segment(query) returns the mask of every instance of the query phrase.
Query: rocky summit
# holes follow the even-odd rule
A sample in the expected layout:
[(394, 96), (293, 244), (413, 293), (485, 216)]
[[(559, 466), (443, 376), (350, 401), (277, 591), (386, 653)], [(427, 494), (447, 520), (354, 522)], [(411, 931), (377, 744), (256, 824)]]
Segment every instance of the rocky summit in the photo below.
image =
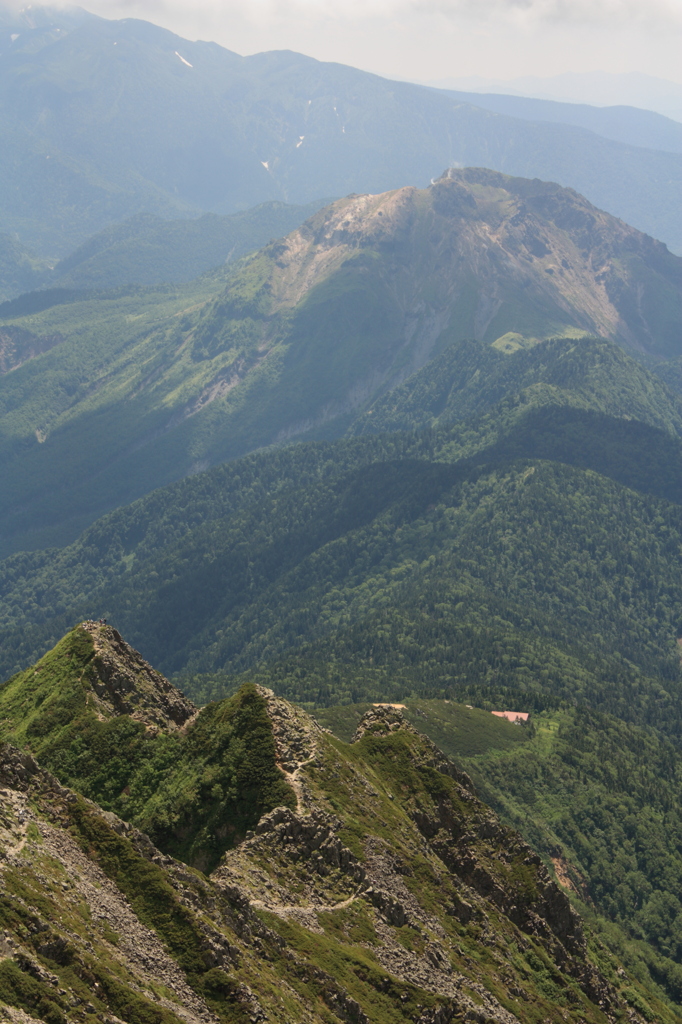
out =
[(143, 722), (148, 726), (158, 726), (170, 729), (184, 725), (196, 711), (196, 707), (122, 639), (118, 631), (102, 622), (86, 621), (81, 625), (82, 631), (92, 638), (93, 656), (86, 679), (91, 689), (89, 701), (96, 710), (97, 714), (107, 718), (113, 715), (127, 715), (134, 720)]
[[(4, 726), (17, 706), (30, 710), (32, 729), (23, 729), (18, 715), (0, 752), (0, 938), (0, 998), (2, 1018), (17, 1024), (234, 1022), (412, 1022), (416, 1024), (644, 1021), (637, 1009), (639, 986), (584, 924), (539, 857), (477, 797), (469, 777), (392, 707), (373, 707), (361, 720), (351, 744), (338, 740), (302, 711), (254, 684), (196, 713), (108, 627), (86, 621), (69, 634), (42, 663), (0, 689)], [(102, 697), (110, 716), (96, 703), (57, 723), (44, 697), (35, 708), (35, 678), (62, 688), (70, 667), (80, 679), (83, 660), (98, 679), (119, 680)], [(97, 751), (114, 723), (126, 765), (111, 772), (123, 792), (103, 791), (102, 803), (119, 807), (118, 814), (87, 798), (98, 768), (83, 756), (85, 747)], [(204, 817), (178, 813), (188, 786)], [(647, 1000), (661, 1022), (677, 1019), (648, 991)], [(154, 777), (149, 796), (157, 817), (140, 800), (144, 778)], [(252, 793), (248, 817), (233, 786)], [(52, 764), (50, 773), (33, 756), (39, 746)], [(147, 816), (156, 841), (136, 823)], [(142, 724), (146, 700), (153, 729)], [(122, 690), (140, 699), (113, 699)], [(121, 680), (142, 680), (126, 691)]]

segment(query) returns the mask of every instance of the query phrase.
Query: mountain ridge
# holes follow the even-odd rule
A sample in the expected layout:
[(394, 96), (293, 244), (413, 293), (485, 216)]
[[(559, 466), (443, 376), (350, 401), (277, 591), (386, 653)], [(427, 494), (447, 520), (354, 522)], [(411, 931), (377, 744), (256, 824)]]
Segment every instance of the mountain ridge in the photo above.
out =
[[(135, 1024), (156, 1003), (159, 1023), (226, 1020), (401, 1022), (439, 1024), (461, 1017), (516, 1024), (530, 1011), (558, 1024), (570, 1012), (589, 1022), (609, 1020), (626, 1007), (634, 1023), (653, 1005), (666, 1023), (679, 1019), (674, 1008), (622, 970), (603, 945), (595, 959), (576, 912), (533, 851), (475, 796), (469, 778), (393, 708), (374, 708), (365, 716), (351, 747), (330, 737), (308, 716), (262, 689), (245, 687), (234, 700), (264, 707), (272, 744), (265, 755), (300, 777), (296, 806), (276, 806), (260, 816), (254, 829), (229, 847), (210, 876), (191, 870), (154, 846), (145, 833), (73, 792), (39, 766), (26, 750), (0, 746), (0, 771), (4, 849), (0, 870), (11, 899), (0, 903), (5, 925), (0, 973), (0, 1000), (61, 1024), (69, 1004), (77, 1021), (99, 1009)], [(85, 929), (74, 920), (73, 904), (104, 908)], [(54, 672), (65, 655), (65, 637), (50, 663)], [(247, 751), (240, 752), (247, 774), (253, 772)], [(188, 731), (199, 729), (203, 711)], [(30, 917), (39, 928), (21, 927)]]
[[(41, 296), (25, 294), (58, 290), (110, 291), (126, 286), (147, 286), (173, 282), (184, 283), (259, 248), (273, 238), (289, 231), (330, 200), (323, 200), (300, 207), (274, 201), (231, 215), (205, 214), (194, 219), (180, 218), (169, 220), (147, 213), (141, 213), (120, 224), (111, 225), (89, 238), (53, 266), (48, 266), (7, 236), (0, 236), (0, 299), (18, 300), (28, 306), (32, 297), (37, 308)], [(0, 316), (9, 316), (11, 308), (0, 302)]]
[(6, 147), (13, 155), (0, 180), (4, 232), (18, 232), (23, 243), (54, 260), (109, 224), (142, 212), (171, 217), (209, 212), (226, 213), (272, 199), (303, 204), (330, 195), (384, 191), (412, 182), (423, 186), (452, 163), (489, 166), (507, 173), (558, 180), (583, 192), (594, 202), (680, 250), (682, 233), (677, 217), (682, 176), (682, 156), (612, 142), (579, 127), (512, 119), (424, 87), (392, 81), (338, 64), (324, 64), (302, 55), (280, 50), (244, 58), (212, 43), (190, 42), (149, 23), (128, 19), (113, 22), (91, 16), (80, 19), (48, 10), (43, 27), (27, 34), (25, 25), (6, 29), (0, 89), (0, 111)]
[[(485, 523), (488, 500), (500, 511), (488, 546), (505, 550), (506, 587), (519, 587), (526, 575), (503, 540), (502, 517), (515, 513), (519, 558), (530, 544), (523, 521), (524, 494), (537, 505), (539, 543), (553, 566), (556, 544), (569, 544), (576, 558), (552, 571), (569, 574), (563, 592), (571, 610), (569, 633), (554, 612), (556, 584), (543, 572), (541, 588), (527, 609), (528, 629), (554, 641), (589, 674), (594, 660), (606, 657), (605, 635), (591, 648), (596, 621), (612, 637), (614, 615), (621, 615), (627, 643), (617, 644), (607, 658), (624, 656), (672, 685), (678, 673), (672, 606), (654, 588), (634, 616), (625, 593), (630, 572), (652, 572), (648, 558), (677, 593), (675, 547), (663, 562), (663, 551), (677, 533), (679, 490), (672, 467), (681, 463), (678, 400), (646, 371), (609, 343), (546, 342), (508, 357), (496, 352), (493, 359), (509, 371), (501, 399), (494, 380), (491, 391), (471, 392), (465, 401), (498, 402), (475, 419), (411, 433), (378, 434), (261, 452), (175, 484), (98, 521), (69, 549), (13, 555), (0, 565), (5, 675), (50, 646), (75, 618), (96, 614), (115, 620), (166, 672), (205, 673), (245, 670), (262, 659), (281, 658), (293, 644), (322, 644), (324, 635), (366, 620), (382, 592), (397, 597), (426, 585), (421, 563), (432, 564), (438, 578), (452, 557), (460, 583), (445, 601), (498, 601), (493, 592), (480, 596), (492, 583), (490, 559), (477, 541), (474, 562), (460, 550), (454, 523), (474, 533)], [(633, 557), (618, 546), (618, 599), (591, 603), (589, 616), (578, 593), (593, 572), (609, 594), (612, 586), (578, 552), (581, 545), (604, 556), (612, 545), (585, 511), (589, 505), (626, 538), (638, 522), (648, 541), (637, 543), (639, 569), (626, 569)], [(394, 523), (397, 544), (392, 543), (382, 523)], [(433, 534), (440, 554), (429, 552), (425, 537)], [(353, 550), (361, 568), (354, 573), (346, 561)], [(506, 606), (498, 615), (507, 623), (517, 615)], [(561, 541), (547, 539), (554, 529), (567, 530)], [(654, 525), (659, 515), (668, 525), (662, 535)], [(662, 417), (662, 400), (670, 401), (668, 417)], [(649, 599), (658, 607), (654, 628)], [(310, 700), (304, 687), (295, 699)]]

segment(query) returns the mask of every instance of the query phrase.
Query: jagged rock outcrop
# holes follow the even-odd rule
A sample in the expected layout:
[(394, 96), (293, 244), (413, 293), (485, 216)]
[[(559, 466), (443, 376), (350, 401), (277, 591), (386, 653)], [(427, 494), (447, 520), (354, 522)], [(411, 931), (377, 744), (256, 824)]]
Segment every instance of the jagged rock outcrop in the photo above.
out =
[(471, 778), (449, 758), (427, 737), (420, 733), (405, 717), (401, 708), (393, 704), (378, 704), (369, 709), (363, 716), (357, 726), (351, 742), (356, 744), (368, 731), (374, 735), (386, 735), (399, 731), (411, 732), (415, 736), (420, 736), (420, 754), (415, 753), (415, 760), (448, 776), (457, 782), (466, 792), (461, 794), (463, 799), (467, 799), (467, 792), (474, 796), (474, 787)]
[[(542, 938), (556, 963), (577, 979), (593, 1001), (603, 1008), (612, 1007), (617, 1001), (614, 991), (587, 961), (587, 947), (581, 921), (566, 895), (549, 875), (542, 861), (518, 835), (502, 824), (496, 814), (476, 799), (472, 780), (405, 719), (400, 709), (389, 705), (372, 707), (362, 718), (353, 737), (354, 744), (368, 736), (392, 735), (399, 731), (419, 736), (420, 742), (416, 761), (447, 775), (455, 781), (458, 801), (468, 802), (473, 813), (465, 816), (452, 798), (440, 796), (430, 813), (421, 808), (412, 811), (413, 820), (443, 864), (472, 890), (504, 911), (505, 915), (525, 932)], [(467, 901), (457, 902), (452, 911), (460, 919), (470, 919), (473, 912)]]
[(126, 643), (115, 628), (87, 619), (80, 627), (91, 636), (95, 652), (86, 677), (92, 689), (94, 706), (105, 718), (114, 715), (128, 715), (135, 720), (164, 729), (171, 729), (184, 726), (197, 710), (193, 703), (163, 676), (149, 665), (136, 650)]

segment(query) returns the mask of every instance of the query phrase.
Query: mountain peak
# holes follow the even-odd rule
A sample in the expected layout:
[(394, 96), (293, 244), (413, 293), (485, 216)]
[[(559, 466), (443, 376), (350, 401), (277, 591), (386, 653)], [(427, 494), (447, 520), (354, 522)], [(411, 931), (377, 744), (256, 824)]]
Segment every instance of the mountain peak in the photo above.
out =
[[(260, 312), (294, 311), (293, 348), (298, 349), (297, 339), (314, 331), (308, 322), (314, 311), (317, 323), (328, 313), (338, 318), (342, 293), (346, 319), (350, 314), (355, 332), (368, 331), (365, 360), (373, 358), (384, 386), (394, 384), (398, 367), (415, 369), (452, 341), (470, 337), (491, 344), (512, 330), (533, 343), (541, 338), (594, 335), (612, 338), (628, 348), (660, 356), (677, 349), (682, 308), (682, 262), (662, 244), (596, 207), (575, 191), (553, 182), (512, 177), (483, 168), (449, 169), (426, 190), (409, 186), (379, 194), (350, 195), (320, 210), (288, 237), (261, 250)], [(231, 340), (225, 322), (244, 312), (244, 296), (254, 290), (256, 263), (232, 281), (199, 333)], [(390, 322), (392, 327), (385, 351), (379, 352), (375, 322)], [(262, 322), (261, 350), (265, 352), (280, 334), (267, 335), (270, 319)], [(636, 284), (643, 299), (635, 310), (630, 297)], [(214, 340), (206, 351), (213, 357), (217, 350)]]
[(144, 660), (140, 654), (125, 641), (117, 630), (103, 622), (86, 620), (78, 627), (90, 636), (94, 651), (86, 677), (92, 689), (87, 701), (102, 719), (125, 714), (148, 726), (172, 730), (183, 726), (196, 712), (196, 707), (172, 684)]

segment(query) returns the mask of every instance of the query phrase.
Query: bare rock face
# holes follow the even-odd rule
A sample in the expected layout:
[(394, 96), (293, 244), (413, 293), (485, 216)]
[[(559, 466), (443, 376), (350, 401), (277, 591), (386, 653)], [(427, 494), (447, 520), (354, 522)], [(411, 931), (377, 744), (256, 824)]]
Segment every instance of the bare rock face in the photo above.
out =
[(402, 711), (397, 705), (381, 704), (369, 709), (363, 716), (358, 725), (351, 741), (353, 743), (359, 742), (365, 734), (370, 733), (378, 735), (386, 735), (399, 730), (411, 732), (416, 735), (417, 731), (405, 718)]
[(317, 747), (317, 740), (321, 732), (320, 727), (311, 716), (284, 700), (275, 696), (272, 690), (258, 685), (257, 691), (267, 702), (268, 714), (272, 724), (277, 750), (278, 762), (285, 773), (291, 773), (314, 757)]
[[(7, 744), (0, 745), (0, 891), (12, 903), (13, 915), (0, 933), (0, 962), (22, 981), (18, 995), (4, 988), (4, 997), (30, 1006), (31, 1014), (19, 1005), (5, 1005), (0, 994), (0, 1021), (16, 1024), (79, 1024), (96, 1019), (103, 1024), (124, 1024), (133, 1006), (139, 1015), (131, 1019), (163, 1020), (173, 1024), (219, 1024), (220, 1019), (207, 1003), (195, 976), (212, 978), (222, 989), (223, 1000), (232, 1004), (233, 1019), (242, 1022), (268, 1019), (252, 989), (234, 976), (234, 967), (250, 959), (258, 963), (259, 951), (249, 948), (250, 931), (239, 927), (240, 912), (220, 894), (219, 900), (208, 882), (156, 849), (146, 835), (63, 787), (30, 756)], [(186, 941), (194, 943), (194, 975), (188, 977), (171, 941), (155, 920), (144, 888), (150, 884), (163, 892), (166, 909), (182, 922)], [(107, 846), (118, 850), (116, 863), (99, 854)], [(138, 879), (142, 898), (134, 908), (131, 901)], [(247, 943), (241, 942), (234, 928), (245, 932)], [(138, 918), (139, 907), (147, 908)]]
[[(510, 177), (484, 168), (449, 169), (426, 191), (410, 186), (378, 195), (353, 195), (330, 204), (280, 243), (272, 284), (272, 296), (284, 305), (294, 305), (318, 282), (335, 273), (349, 256), (371, 248), (390, 264), (396, 303), (406, 320), (405, 347), (414, 349), (431, 346), (446, 325), (471, 315), (461, 304), (470, 281), (475, 280), (476, 308), (468, 335), (490, 342), (512, 329), (513, 317), (506, 295), (523, 296), (522, 303), (535, 309), (540, 323), (550, 309), (557, 322), (599, 336), (616, 338), (629, 349), (653, 351), (664, 335), (666, 346), (679, 335), (682, 262), (663, 245), (595, 207), (575, 191), (550, 182)], [(673, 316), (663, 324), (654, 294), (633, 269), (636, 263), (647, 268), (647, 282), (657, 279), (657, 286), (669, 294)], [(639, 287), (647, 297), (636, 305), (631, 296)], [(428, 300), (424, 300), (424, 279), (429, 279)], [(549, 319), (539, 336), (550, 336)]]
[[(449, 797), (441, 796), (429, 812), (423, 807), (414, 807), (410, 817), (439, 859), (471, 892), (498, 908), (521, 930), (542, 940), (555, 962), (568, 974), (575, 978), (593, 1001), (603, 1007), (612, 1006), (614, 999), (610, 986), (588, 961), (587, 946), (580, 918), (566, 895), (551, 878), (539, 856), (514, 832), (501, 823), (497, 815), (477, 799), (471, 779), (429, 740), (418, 732), (405, 718), (401, 709), (394, 705), (378, 705), (366, 712), (357, 727), (352, 743), (358, 743), (366, 736), (385, 737), (400, 731), (419, 738), (419, 743), (411, 752), (412, 764), (432, 769), (453, 779), (457, 784), (458, 807)], [(475, 915), (474, 909), (466, 899), (459, 899), (453, 904), (452, 915), (465, 923)], [(394, 893), (397, 885), (383, 878), (383, 888)], [(469, 807), (469, 813), (462, 815), (462, 804)], [(513, 875), (522, 880), (521, 884), (511, 882)]]
[(126, 715), (149, 726), (171, 730), (185, 725), (197, 710), (194, 704), (163, 676), (149, 665), (136, 650), (126, 643), (115, 628), (92, 621), (84, 621), (80, 627), (92, 637), (96, 655), (90, 664), (88, 680), (91, 686), (95, 707), (104, 718)]
[(4, 325), (0, 330), (0, 375), (7, 373), (33, 358), (49, 350), (64, 341), (64, 337), (57, 332), (42, 336), (37, 336), (27, 329), (12, 325)]

